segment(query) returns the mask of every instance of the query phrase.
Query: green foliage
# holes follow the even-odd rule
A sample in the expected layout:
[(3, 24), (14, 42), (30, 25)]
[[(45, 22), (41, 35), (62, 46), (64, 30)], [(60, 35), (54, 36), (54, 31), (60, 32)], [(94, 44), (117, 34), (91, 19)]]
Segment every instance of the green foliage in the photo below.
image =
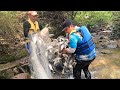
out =
[(115, 11), (113, 12), (114, 16), (113, 24), (114, 28), (113, 26), (113, 32), (111, 40), (112, 39), (120, 39), (120, 12), (119, 11)]
[(15, 55), (7, 55), (10, 50), (11, 52), (11, 47), (12, 47), (16, 48), (15, 47), (16, 42), (19, 42), (16, 40), (18, 40), (16, 36), (19, 34), (19, 31), (22, 35), (21, 31), (22, 33), (22, 25), (23, 24), (19, 23), (18, 15), (22, 13), (19, 11), (0, 11), (0, 62), (2, 63), (15, 60), (16, 56), (15, 58)]
[[(119, 11), (114, 12), (112, 11), (42, 11), (42, 14), (40, 14), (44, 19), (42, 20), (50, 24), (51, 27), (53, 27), (51, 31), (52, 31), (52, 33), (56, 34), (60, 32), (62, 28), (61, 29), (61, 25), (64, 19), (67, 18), (72, 19), (76, 25), (77, 24), (82, 23), (82, 25), (84, 25), (88, 27), (90, 31), (91, 31), (95, 32), (94, 31), (98, 32), (100, 30), (106, 29), (107, 31), (108, 26), (113, 27), (111, 26), (115, 26), (114, 31), (114, 36), (117, 37), (118, 38), (120, 36), (119, 31), (120, 33), (119, 29), (120, 31), (119, 26), (120, 25), (119, 22), (118, 18), (119, 20), (120, 17), (118, 17), (119, 15)], [(117, 20), (116, 22), (113, 21)], [(115, 23), (117, 22), (118, 24)], [(115, 35), (116, 33), (116, 36)]]
[(27, 53), (26, 49), (20, 49), (16, 51), (16, 56), (15, 54), (16, 59), (19, 59), (24, 57), (27, 56), (28, 53)]
[(20, 13), (17, 11), (0, 11), (0, 32), (3, 37), (4, 35), (4, 39), (5, 38), (13, 39), (15, 35), (15, 33), (18, 31), (15, 31), (21, 29), (18, 27), (19, 23), (18, 25), (18, 20), (17, 15)]
[(14, 53), (3, 55), (0, 56), (0, 65), (2, 63), (6, 63), (14, 61), (27, 56), (27, 51), (24, 49), (19, 49), (14, 52)]
[(15, 56), (9, 55), (2, 55), (0, 59), (0, 64), (3, 63), (1, 64), (14, 61), (16, 59)]
[(10, 69), (6, 70), (0, 71), (0, 79), (9, 79), (14, 76), (14, 72), (11, 70), (13, 69)]
[(64, 13), (61, 11), (40, 11), (38, 12), (40, 17), (39, 16), (40, 23), (41, 21), (44, 28), (45, 24), (49, 24), (50, 27), (52, 27), (52, 30), (51, 28), (50, 33), (56, 34), (60, 32), (62, 30), (61, 25), (64, 19)]
[(111, 23), (114, 16), (113, 17), (112, 11), (79, 11), (76, 16), (75, 20), (77, 23), (82, 22), (82, 24), (87, 26), (90, 25), (88, 26), (93, 26), (98, 25), (96, 26), (106, 25)]

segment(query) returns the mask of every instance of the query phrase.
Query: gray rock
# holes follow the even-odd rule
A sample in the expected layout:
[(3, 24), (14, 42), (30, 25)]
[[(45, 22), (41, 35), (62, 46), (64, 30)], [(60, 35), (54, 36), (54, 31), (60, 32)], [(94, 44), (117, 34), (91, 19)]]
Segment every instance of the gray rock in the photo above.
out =
[(106, 49), (99, 51), (103, 54), (111, 54), (113, 52), (110, 50), (104, 50)]
[(112, 40), (110, 40), (110, 42), (107, 47), (110, 48), (117, 48), (117, 42)]

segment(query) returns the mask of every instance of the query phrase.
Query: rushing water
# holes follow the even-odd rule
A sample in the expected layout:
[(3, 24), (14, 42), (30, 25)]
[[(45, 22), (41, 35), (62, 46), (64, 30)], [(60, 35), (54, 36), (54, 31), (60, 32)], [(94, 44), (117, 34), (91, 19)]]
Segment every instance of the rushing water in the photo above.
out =
[(50, 70), (49, 67), (49, 63), (47, 57), (47, 50), (46, 52), (47, 48), (47, 47), (43, 40), (39, 37), (37, 36), (39, 35), (36, 34), (32, 35), (31, 48), (32, 51), (30, 57), (31, 57), (30, 60), (30, 65), (32, 77), (35, 79), (52, 79), (52, 75)]
[(89, 68), (91, 72), (93, 80), (94, 79), (120, 79), (120, 57), (119, 59), (120, 55), (119, 57), (120, 53), (120, 49), (118, 48), (114, 49), (104, 49), (98, 50), (99, 52), (97, 55), (97, 57), (92, 63), (90, 66), (90, 68)]

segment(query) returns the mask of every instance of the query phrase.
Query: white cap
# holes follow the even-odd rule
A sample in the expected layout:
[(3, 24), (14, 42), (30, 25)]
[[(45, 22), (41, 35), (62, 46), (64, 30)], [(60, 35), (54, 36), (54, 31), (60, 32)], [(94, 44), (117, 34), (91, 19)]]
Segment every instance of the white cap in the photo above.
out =
[(28, 11), (28, 15), (32, 15), (33, 16), (38, 15), (37, 12), (38, 11)]

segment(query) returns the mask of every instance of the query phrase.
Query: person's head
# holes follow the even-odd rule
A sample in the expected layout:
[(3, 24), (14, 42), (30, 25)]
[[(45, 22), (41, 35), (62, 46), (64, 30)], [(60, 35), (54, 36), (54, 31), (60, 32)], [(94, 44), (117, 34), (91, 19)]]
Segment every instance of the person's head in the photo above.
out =
[(65, 33), (70, 33), (74, 28), (74, 26), (71, 20), (65, 20), (63, 23), (62, 28), (63, 26), (63, 31), (67, 32)]
[(34, 21), (32, 22), (36, 21), (37, 17), (38, 16), (37, 11), (28, 11), (28, 14), (27, 12), (29, 19), (30, 17), (30, 20)]

